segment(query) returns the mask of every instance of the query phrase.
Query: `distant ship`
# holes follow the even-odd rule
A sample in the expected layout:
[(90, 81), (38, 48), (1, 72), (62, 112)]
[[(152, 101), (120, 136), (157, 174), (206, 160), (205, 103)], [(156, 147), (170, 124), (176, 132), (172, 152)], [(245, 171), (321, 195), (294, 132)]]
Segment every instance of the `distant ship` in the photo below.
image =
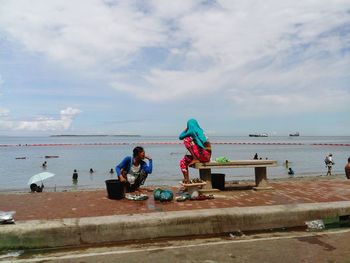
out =
[(259, 134), (249, 134), (249, 137), (268, 137), (268, 134), (266, 133), (263, 133)]
[(300, 136), (299, 132), (297, 132), (289, 134), (289, 136), (296, 137)]

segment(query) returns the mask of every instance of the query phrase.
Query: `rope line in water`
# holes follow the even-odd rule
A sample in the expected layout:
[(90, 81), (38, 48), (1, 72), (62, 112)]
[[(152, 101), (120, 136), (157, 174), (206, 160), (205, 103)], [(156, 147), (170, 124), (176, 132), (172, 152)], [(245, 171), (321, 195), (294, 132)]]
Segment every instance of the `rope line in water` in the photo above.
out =
[[(115, 143), (68, 143), (60, 144), (62, 143), (52, 144), (53, 143), (47, 144), (0, 144), (0, 147), (40, 147), (73, 146), (98, 146), (121, 145), (178, 145), (183, 143), (181, 142), (129, 142), (131, 143), (123, 142), (117, 142)], [(313, 143), (309, 144), (301, 143), (291, 143), (275, 142), (277, 143), (271, 142), (267, 143), (261, 142), (211, 142), (211, 144), (224, 145), (300, 145), (323, 146), (331, 146), (335, 147), (344, 146), (350, 146), (350, 143)]]

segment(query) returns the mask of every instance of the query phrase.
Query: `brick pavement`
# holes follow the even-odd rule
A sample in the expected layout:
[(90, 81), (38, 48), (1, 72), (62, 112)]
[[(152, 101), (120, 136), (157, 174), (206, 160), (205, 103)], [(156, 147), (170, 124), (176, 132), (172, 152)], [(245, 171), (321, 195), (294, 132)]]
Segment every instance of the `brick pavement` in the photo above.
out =
[[(343, 177), (334, 177), (330, 178), (322, 177), (308, 179), (294, 179), (279, 181), (270, 181), (275, 190), (261, 191), (255, 191), (251, 189), (252, 183), (242, 183), (237, 185), (233, 185), (227, 190), (218, 193), (218, 197), (210, 200), (177, 202), (175, 201), (164, 203), (153, 200), (152, 190), (157, 187), (149, 187), (145, 189), (150, 199), (143, 201), (131, 201), (126, 199), (120, 200), (111, 200), (107, 198), (106, 190), (102, 189), (98, 190), (93, 190), (65, 192), (21, 193), (0, 193), (0, 211), (16, 211), (15, 220), (52, 219), (90, 217), (112, 215), (145, 213), (167, 211), (174, 211), (219, 208), (238, 207), (303, 203), (346, 201), (350, 201), (350, 180), (347, 180)], [(178, 190), (173, 188), (175, 192)]]

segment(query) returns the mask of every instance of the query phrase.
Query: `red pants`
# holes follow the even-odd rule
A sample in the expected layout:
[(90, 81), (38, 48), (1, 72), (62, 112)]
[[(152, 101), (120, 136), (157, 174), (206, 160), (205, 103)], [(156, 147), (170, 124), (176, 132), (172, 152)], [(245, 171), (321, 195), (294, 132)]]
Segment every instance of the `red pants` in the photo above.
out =
[(209, 162), (211, 157), (211, 153), (208, 151), (199, 147), (199, 146), (194, 143), (191, 137), (185, 137), (183, 141), (185, 146), (187, 149), (191, 154), (192, 155), (185, 155), (180, 161), (180, 168), (182, 172), (188, 172), (188, 167), (192, 160), (195, 159), (199, 160), (201, 162)]

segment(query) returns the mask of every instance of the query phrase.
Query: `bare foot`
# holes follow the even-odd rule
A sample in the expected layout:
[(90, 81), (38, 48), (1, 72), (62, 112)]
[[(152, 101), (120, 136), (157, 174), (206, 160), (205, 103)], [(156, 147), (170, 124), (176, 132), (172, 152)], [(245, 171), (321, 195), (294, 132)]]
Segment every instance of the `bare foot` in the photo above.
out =
[(138, 194), (145, 194), (146, 192), (146, 190), (139, 188), (135, 190), (135, 193)]
[(189, 166), (191, 166), (195, 164), (195, 163), (199, 163), (200, 161), (197, 159), (193, 159), (189, 164)]
[(183, 182), (183, 184), (189, 184), (190, 182), (190, 180), (189, 179), (185, 179), (181, 182)]

